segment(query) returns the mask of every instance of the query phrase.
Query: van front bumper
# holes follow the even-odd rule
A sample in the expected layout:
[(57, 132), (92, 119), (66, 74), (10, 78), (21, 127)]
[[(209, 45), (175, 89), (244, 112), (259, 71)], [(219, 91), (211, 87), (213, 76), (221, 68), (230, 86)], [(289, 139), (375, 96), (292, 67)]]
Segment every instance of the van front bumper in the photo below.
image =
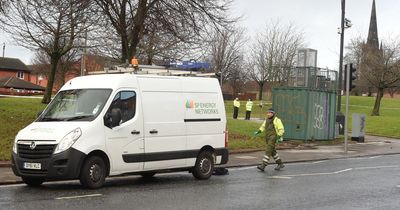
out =
[[(86, 156), (87, 155), (73, 148), (67, 150), (58, 154), (54, 154), (49, 157), (51, 158), (41, 159), (34, 159), (22, 158), (17, 155), (19, 154), (12, 154), (12, 167), (13, 171), (16, 176), (25, 177), (29, 177), (42, 178), (45, 180), (62, 180), (75, 179), (79, 177), (80, 171), (81, 166)], [(32, 164), (40, 163), (40, 169), (27, 169), (24, 167), (26, 163)]]

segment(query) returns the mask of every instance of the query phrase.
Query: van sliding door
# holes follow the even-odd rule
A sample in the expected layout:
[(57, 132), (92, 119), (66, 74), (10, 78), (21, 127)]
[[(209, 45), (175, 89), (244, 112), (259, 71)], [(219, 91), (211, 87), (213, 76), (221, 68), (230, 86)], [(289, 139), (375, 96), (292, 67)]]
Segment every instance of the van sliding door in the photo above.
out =
[(181, 156), (186, 151), (186, 128), (183, 120), (184, 116), (184, 101), (182, 98), (182, 94), (180, 91), (180, 82), (178, 79), (162, 78), (139, 78), (139, 82), (142, 95), (142, 101), (144, 117), (145, 158), (144, 167), (145, 170), (172, 168), (181, 167), (185, 166), (186, 162)]

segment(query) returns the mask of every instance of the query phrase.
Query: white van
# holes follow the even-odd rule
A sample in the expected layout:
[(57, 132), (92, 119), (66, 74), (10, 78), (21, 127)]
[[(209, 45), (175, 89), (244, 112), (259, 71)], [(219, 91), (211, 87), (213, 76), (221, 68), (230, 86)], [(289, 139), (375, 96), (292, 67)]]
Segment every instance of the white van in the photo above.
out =
[(77, 77), (67, 82), (37, 119), (17, 134), (13, 148), (12, 163), (14, 173), (29, 185), (39, 185), (48, 180), (56, 180), (79, 179), (84, 186), (90, 188), (97, 188), (103, 185), (106, 177), (125, 174), (139, 174), (145, 177), (151, 177), (156, 173), (169, 171), (188, 170), (198, 179), (207, 179), (213, 174), (214, 164), (225, 164), (228, 160), (226, 123), (225, 109), (220, 87), (216, 79), (208, 78), (156, 76), (150, 75), (116, 74), (114, 75), (100, 75)]

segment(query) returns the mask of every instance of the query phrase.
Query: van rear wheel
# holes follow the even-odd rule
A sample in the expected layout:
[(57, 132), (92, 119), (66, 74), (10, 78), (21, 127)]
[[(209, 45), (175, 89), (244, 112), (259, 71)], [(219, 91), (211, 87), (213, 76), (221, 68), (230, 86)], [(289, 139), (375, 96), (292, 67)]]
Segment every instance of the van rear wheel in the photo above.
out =
[(26, 177), (22, 177), (23, 182), (28, 185), (31, 186), (37, 187), (41, 185), (44, 181), (44, 179), (36, 178)]
[(202, 151), (198, 156), (194, 167), (192, 173), (194, 177), (200, 180), (204, 180), (209, 179), (213, 172), (214, 168), (214, 161), (212, 153), (209, 151)]
[(96, 156), (92, 156), (87, 159), (84, 163), (81, 171), (80, 178), (80, 183), (85, 187), (93, 189), (99, 188), (103, 186), (105, 182), (106, 172), (106, 167), (104, 161), (101, 157)]

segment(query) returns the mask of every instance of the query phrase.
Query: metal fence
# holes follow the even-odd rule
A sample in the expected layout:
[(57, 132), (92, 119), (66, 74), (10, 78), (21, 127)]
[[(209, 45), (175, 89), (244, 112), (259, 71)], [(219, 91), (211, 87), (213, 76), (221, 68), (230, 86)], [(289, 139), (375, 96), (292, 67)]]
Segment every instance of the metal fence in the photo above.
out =
[(291, 69), (291, 73), (288, 82), (288, 87), (300, 87), (309, 89), (313, 90), (317, 90), (333, 92), (337, 90), (337, 82), (338, 74), (336, 71), (314, 67), (296, 67)]

